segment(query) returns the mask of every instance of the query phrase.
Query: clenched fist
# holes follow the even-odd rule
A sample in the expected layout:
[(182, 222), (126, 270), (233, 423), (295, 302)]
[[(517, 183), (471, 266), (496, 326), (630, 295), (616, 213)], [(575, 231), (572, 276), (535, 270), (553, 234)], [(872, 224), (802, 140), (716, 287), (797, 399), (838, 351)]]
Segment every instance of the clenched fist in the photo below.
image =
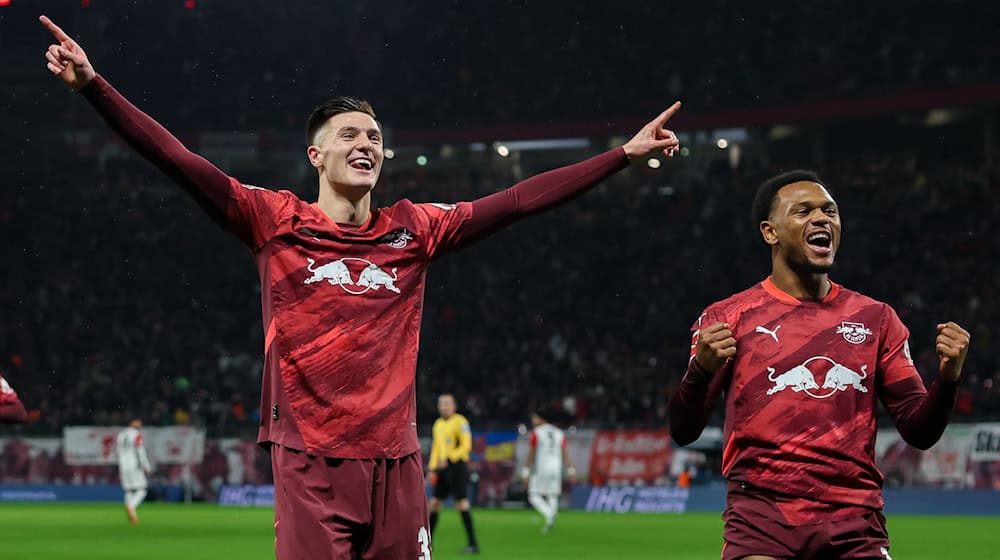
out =
[(700, 330), (696, 346), (694, 359), (703, 370), (713, 374), (723, 367), (728, 359), (736, 354), (736, 341), (728, 323), (716, 323)]
[(970, 343), (970, 334), (955, 322), (948, 322), (937, 326), (938, 335), (936, 339), (936, 348), (939, 358), (939, 370), (942, 377), (945, 381), (956, 382), (960, 377)]

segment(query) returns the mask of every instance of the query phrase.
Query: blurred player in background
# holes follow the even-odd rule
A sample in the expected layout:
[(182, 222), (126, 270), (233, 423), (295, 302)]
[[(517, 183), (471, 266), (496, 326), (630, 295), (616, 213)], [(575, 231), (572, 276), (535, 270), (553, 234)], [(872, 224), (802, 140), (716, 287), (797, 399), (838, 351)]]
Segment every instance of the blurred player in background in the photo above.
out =
[(436, 527), (443, 501), (450, 496), (454, 497), (456, 507), (460, 513), (467, 537), (467, 546), (463, 549), (464, 553), (479, 553), (479, 547), (475, 534), (468, 496), (469, 472), (468, 467), (472, 446), (471, 428), (467, 419), (456, 411), (456, 404), (453, 394), (442, 394), (438, 400), (438, 409), (440, 416), (433, 425), (433, 438), (428, 469), (433, 472), (433, 495), (430, 501), (430, 528), (432, 535)]
[(669, 407), (671, 434), (680, 446), (698, 439), (720, 394), (725, 394), (723, 474), (729, 481), (722, 560), (791, 558), (889, 559), (889, 542), (883, 514), (882, 475), (874, 463), (877, 399), (884, 404), (904, 440), (916, 448), (927, 449), (939, 439), (947, 425), (971, 335), (954, 322), (937, 324), (939, 371), (928, 391), (913, 363), (908, 346), (908, 331), (892, 307), (829, 281), (841, 238), (841, 220), (838, 206), (825, 184), (814, 173), (798, 170), (775, 176), (760, 185), (753, 204), (753, 221), (771, 252), (771, 276), (749, 289), (709, 306), (693, 325), (689, 366)]
[(372, 191), (381, 173), (384, 157), (382, 129), (370, 104), (357, 98), (338, 97), (318, 107), (307, 120), (307, 158), (317, 172), (318, 202), (307, 203), (288, 191), (275, 191), (244, 184), (185, 147), (175, 136), (128, 101), (94, 70), (82, 47), (44, 15), (39, 19), (56, 40), (44, 53), (50, 73), (81, 94), (128, 144), (169, 176), (252, 252), (260, 279), (265, 358), (258, 442), (270, 449), (276, 488), (275, 526), (277, 558), (431, 558), (431, 549), (423, 473), (416, 430), (415, 377), (427, 267), (439, 257), (467, 246), (515, 222), (568, 201), (656, 150), (672, 158), (680, 147), (676, 135), (663, 127), (681, 106), (676, 102), (621, 146), (577, 164), (546, 172), (486, 197), (456, 204), (417, 204), (404, 199), (389, 207), (372, 207)]
[(10, 424), (17, 423), (24, 423), (27, 417), (26, 409), (19, 399), (17, 394), (5, 378), (0, 373), (0, 423)]
[(533, 427), (529, 442), (529, 449), (525, 465), (522, 470), (522, 479), (528, 480), (528, 501), (543, 516), (545, 523), (542, 530), (546, 534), (551, 531), (558, 513), (562, 487), (564, 465), (571, 484), (576, 481), (576, 473), (567, 451), (567, 443), (564, 432), (550, 423), (540, 412), (535, 412), (531, 419)]
[(147, 495), (147, 478), (151, 473), (152, 469), (145, 449), (141, 432), (142, 424), (141, 420), (137, 418), (130, 421), (129, 426), (119, 433), (116, 440), (116, 445), (121, 485), (124, 491), (126, 512), (130, 523), (134, 524), (139, 523), (136, 510)]

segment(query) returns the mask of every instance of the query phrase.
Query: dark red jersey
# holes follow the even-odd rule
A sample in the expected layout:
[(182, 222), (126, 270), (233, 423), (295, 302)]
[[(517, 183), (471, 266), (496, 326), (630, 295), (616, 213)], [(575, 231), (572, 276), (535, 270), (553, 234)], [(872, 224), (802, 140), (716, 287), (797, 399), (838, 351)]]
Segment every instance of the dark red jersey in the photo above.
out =
[(254, 250), (262, 285), (266, 362), (260, 439), (328, 456), (351, 458), (402, 457), (418, 450), (415, 409), (415, 374), (427, 266), (438, 253), (453, 248), (462, 241), (462, 226), (470, 219), (471, 205), (415, 204), (405, 200), (389, 208), (374, 209), (368, 222), (357, 228), (335, 224), (313, 204), (307, 204), (290, 193), (246, 187), (233, 180), (229, 224)]
[(187, 148), (153, 119), (140, 111), (99, 76), (80, 91), (129, 144), (186, 190), (213, 218), (236, 235), (254, 253), (261, 283), (265, 352), (259, 440), (331, 458), (398, 458), (416, 452), (415, 378), (426, 269), (437, 256), (470, 243), (514, 221), (568, 201), (629, 164), (622, 147), (577, 164), (543, 173), (489, 196), (459, 204), (414, 204), (406, 199), (388, 208), (373, 209), (367, 222), (359, 226), (336, 224), (314, 204), (306, 203), (287, 191), (275, 191), (242, 184)]
[[(747, 290), (709, 306), (693, 325), (691, 362), (679, 394), (671, 404), (672, 431), (683, 444), (698, 436), (718, 395), (725, 393), (723, 473), (726, 478), (772, 494), (788, 523), (802, 524), (855, 515), (859, 509), (877, 509), (883, 506), (881, 491), (882, 477), (875, 464), (877, 399), (881, 400), (911, 444), (928, 446), (938, 439), (945, 426), (955, 393), (936, 382), (930, 397), (909, 355), (908, 331), (890, 306), (835, 284), (823, 301), (801, 301), (783, 292), (768, 279)], [(707, 376), (693, 360), (700, 329), (718, 322), (730, 323), (737, 343), (737, 354), (706, 383)]]

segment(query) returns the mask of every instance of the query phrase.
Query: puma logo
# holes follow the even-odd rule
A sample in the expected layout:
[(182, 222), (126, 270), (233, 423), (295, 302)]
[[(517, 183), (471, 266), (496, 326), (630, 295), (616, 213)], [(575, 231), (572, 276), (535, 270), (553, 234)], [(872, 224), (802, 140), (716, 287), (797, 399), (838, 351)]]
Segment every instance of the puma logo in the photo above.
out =
[(767, 334), (773, 338), (775, 342), (780, 342), (777, 333), (781, 326), (782, 325), (778, 325), (774, 330), (770, 330), (762, 326), (757, 326), (754, 332)]

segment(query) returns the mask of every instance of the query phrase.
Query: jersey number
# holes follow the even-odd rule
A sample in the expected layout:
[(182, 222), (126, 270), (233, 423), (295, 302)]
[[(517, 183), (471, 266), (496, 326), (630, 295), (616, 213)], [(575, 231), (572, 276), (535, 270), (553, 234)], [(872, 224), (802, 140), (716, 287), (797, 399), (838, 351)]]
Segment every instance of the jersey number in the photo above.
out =
[(430, 537), (429, 533), (425, 527), (421, 527), (418, 533), (418, 537), (417, 537), (421, 553), (417, 560), (432, 560), (430, 548)]

